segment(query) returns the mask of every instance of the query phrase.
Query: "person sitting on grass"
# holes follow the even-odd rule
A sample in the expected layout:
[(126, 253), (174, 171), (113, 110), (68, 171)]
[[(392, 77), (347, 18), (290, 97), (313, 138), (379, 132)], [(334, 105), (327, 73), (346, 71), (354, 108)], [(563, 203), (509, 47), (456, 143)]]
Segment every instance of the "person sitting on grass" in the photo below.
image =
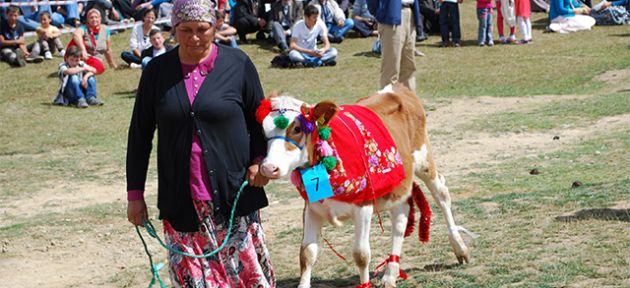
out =
[(548, 28), (552, 31), (560, 33), (567, 33), (585, 30), (590, 30), (592, 26), (594, 26), (596, 22), (594, 18), (590, 16), (591, 9), (577, 0), (550, 0), (549, 5), (549, 16), (550, 24)]
[(38, 40), (34, 43), (30, 52), (31, 56), (42, 56), (46, 59), (49, 60), (53, 59), (52, 55), (55, 51), (59, 51), (59, 55), (63, 57), (65, 53), (64, 46), (60, 39), (61, 33), (59, 29), (51, 24), (52, 20), (51, 16), (49, 12), (41, 12), (40, 15), (40, 26), (36, 30)]
[(170, 44), (165, 44), (165, 40), (162, 34), (161, 30), (156, 28), (157, 29), (152, 29), (149, 33), (150, 42), (152, 46), (148, 48), (143, 50), (141, 54), (142, 62), (142, 69), (144, 69), (149, 62), (154, 58), (174, 48)]
[(310, 4), (315, 6), (318, 10), (322, 20), (328, 31), (328, 37), (331, 42), (336, 43), (341, 43), (344, 39), (346, 33), (354, 27), (354, 21), (351, 19), (347, 19), (343, 11), (334, 0), (313, 0)]
[(234, 48), (238, 48), (237, 44), (236, 39), (237, 30), (232, 26), (225, 22), (226, 14), (224, 10), (216, 10), (216, 25), (215, 42), (222, 44), (227, 45)]
[(65, 106), (70, 104), (74, 105), (78, 108), (86, 108), (89, 106), (98, 106), (103, 105), (103, 102), (97, 98), (96, 81), (95, 75), (96, 69), (81, 61), (82, 51), (76, 46), (72, 46), (67, 49), (66, 56), (66, 61), (59, 64), (59, 70), (60, 86), (57, 94), (52, 104), (63, 105)]
[(141, 55), (142, 51), (152, 46), (149, 40), (149, 33), (154, 29), (158, 29), (158, 27), (154, 25), (156, 18), (156, 12), (153, 10), (145, 10), (142, 16), (142, 20), (135, 25), (132, 30), (129, 42), (130, 51), (123, 51), (121, 54), (121, 58), (132, 68), (141, 68), (142, 59)]
[[(319, 10), (313, 5), (308, 5), (304, 11), (304, 19), (299, 21), (294, 25), (290, 42), (290, 48), (289, 57), (293, 63), (301, 63), (307, 67), (314, 67), (326, 65), (331, 66), (336, 65), (337, 50), (331, 47), (328, 39), (326, 26), (319, 17)], [(316, 47), (318, 35), (321, 39), (324, 46), (320, 49)]]
[(26, 47), (24, 36), (24, 30), (21, 24), (17, 22), (20, 11), (18, 7), (13, 4), (6, 9), (6, 20), (2, 20), (0, 24), (0, 59), (15, 67), (22, 67), (26, 65), (26, 58), (29, 54)]

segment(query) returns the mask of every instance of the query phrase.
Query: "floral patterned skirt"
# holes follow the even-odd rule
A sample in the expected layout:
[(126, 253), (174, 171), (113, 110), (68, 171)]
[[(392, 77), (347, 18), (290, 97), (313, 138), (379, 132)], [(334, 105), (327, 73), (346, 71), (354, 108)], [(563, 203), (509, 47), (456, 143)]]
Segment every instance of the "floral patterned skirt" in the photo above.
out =
[[(210, 257), (201, 259), (184, 256), (168, 251), (170, 279), (173, 287), (204, 287), (208, 288), (223, 287), (271, 288), (276, 286), (268, 251), (264, 242), (264, 233), (261, 225), (259, 212), (255, 211), (247, 216), (235, 217), (228, 244), (218, 253)], [(229, 220), (220, 215), (213, 215), (210, 201), (193, 200), (200, 222), (199, 232), (179, 232), (174, 230), (167, 220), (163, 220), (166, 245), (188, 253), (200, 255), (211, 252), (220, 246), (226, 236)]]

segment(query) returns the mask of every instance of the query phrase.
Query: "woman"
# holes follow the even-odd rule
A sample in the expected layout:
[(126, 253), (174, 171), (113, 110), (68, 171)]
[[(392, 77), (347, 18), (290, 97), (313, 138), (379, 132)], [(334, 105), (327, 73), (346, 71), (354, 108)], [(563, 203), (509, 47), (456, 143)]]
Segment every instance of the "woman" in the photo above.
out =
[(102, 60), (102, 56), (104, 55), (110, 67), (114, 69), (118, 67), (114, 61), (111, 46), (110, 31), (106, 26), (101, 24), (102, 16), (98, 9), (89, 9), (86, 14), (86, 24), (77, 29), (73, 32), (73, 36), (67, 48), (77, 45), (82, 53), (82, 57), (87, 64), (97, 69), (97, 75), (103, 73), (105, 69)]
[[(152, 46), (149, 39), (149, 34), (152, 29), (159, 29), (158, 27), (153, 25), (156, 19), (156, 14), (154, 10), (145, 10), (142, 18), (142, 22), (135, 25), (131, 33), (130, 40), (130, 46), (131, 52), (125, 51), (121, 53), (121, 58), (128, 64), (132, 67), (140, 68), (140, 64), (142, 63), (141, 52), (146, 49)], [(131, 65), (132, 63), (137, 65)]]
[[(222, 244), (226, 236), (231, 206), (236, 204), (236, 216), (227, 246), (216, 255), (203, 259), (190, 258), (169, 252), (169, 270), (173, 287), (276, 287), (258, 211), (268, 204), (263, 187), (269, 180), (258, 173), (258, 163), (265, 153), (266, 144), (262, 130), (255, 120), (255, 111), (264, 96), (257, 72), (251, 60), (240, 50), (214, 44), (216, 16), (210, 0), (176, 0), (171, 20), (180, 46), (152, 60), (143, 71), (138, 89), (129, 131), (127, 158), (128, 220), (135, 225), (142, 225), (148, 214), (143, 194), (154, 132), (157, 128), (158, 180), (158, 206), (167, 244), (180, 250), (199, 255), (210, 252)], [(244, 179), (250, 182), (242, 192), (238, 203), (234, 204), (237, 192)]]
[(549, 29), (555, 32), (564, 33), (574, 32), (584, 30), (590, 30), (593, 25), (595, 25), (595, 19), (588, 15), (591, 13), (591, 9), (580, 2), (576, 0), (550, 0), (549, 5), (549, 16), (550, 22)]

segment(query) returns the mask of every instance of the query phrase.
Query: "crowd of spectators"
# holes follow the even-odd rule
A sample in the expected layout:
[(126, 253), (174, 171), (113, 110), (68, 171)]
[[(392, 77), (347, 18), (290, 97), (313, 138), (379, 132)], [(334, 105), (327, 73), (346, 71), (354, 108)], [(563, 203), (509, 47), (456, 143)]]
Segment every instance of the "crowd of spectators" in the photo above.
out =
[[(70, 47), (76, 47), (81, 55), (80, 62), (64, 60), (66, 67), (92, 67), (86, 73), (85, 90), (89, 86), (87, 80), (100, 74), (105, 70), (104, 60), (108, 62), (110, 68), (117, 68), (111, 43), (111, 35), (122, 29), (131, 29), (129, 49), (121, 52), (120, 57), (130, 68), (142, 68), (153, 58), (171, 49), (175, 39), (171, 32), (167, 40), (161, 31), (170, 31), (171, 0), (72, 0), (60, 5), (52, 5), (34, 0), (0, 0), (0, 58), (12, 66), (19, 67), (52, 59), (55, 52), (63, 58)], [(216, 42), (236, 48), (241, 44), (249, 43), (252, 39), (248, 34), (256, 33), (255, 41), (267, 41), (274, 44), (282, 61), (271, 62), (290, 64), (281, 66), (302, 66), (311, 67), (335, 65), (338, 51), (331, 45), (343, 42), (352, 29), (357, 37), (375, 37), (373, 52), (380, 51), (378, 18), (368, 10), (368, 0), (217, 0), (213, 2), (217, 8)], [(478, 46), (494, 46), (492, 13), (497, 12), (498, 42), (504, 44), (528, 44), (532, 42), (530, 0), (495, 0), (494, 5), (492, 0), (476, 0), (477, 17), (479, 21)], [(603, 25), (629, 23), (628, 0), (602, 1), (591, 9), (591, 0), (584, 3), (577, 0), (549, 0), (549, 25), (546, 30), (564, 33), (590, 29), (595, 23)], [(459, 47), (461, 43), (459, 7), (463, 0), (409, 0), (402, 3), (420, 11), (414, 21), (416, 26), (415, 41), (420, 42), (426, 40), (429, 34), (441, 35), (440, 47)], [(72, 32), (71, 40), (64, 46), (59, 37), (65, 31)], [(26, 42), (25, 33), (32, 30), (36, 39), (31, 43)], [(71, 82), (72, 77), (60, 74), (61, 83)], [(509, 37), (504, 36), (504, 22), (509, 28)], [(515, 34), (517, 27), (521, 34), (521, 40), (517, 42)], [(415, 50), (416, 56), (424, 56), (421, 52)]]

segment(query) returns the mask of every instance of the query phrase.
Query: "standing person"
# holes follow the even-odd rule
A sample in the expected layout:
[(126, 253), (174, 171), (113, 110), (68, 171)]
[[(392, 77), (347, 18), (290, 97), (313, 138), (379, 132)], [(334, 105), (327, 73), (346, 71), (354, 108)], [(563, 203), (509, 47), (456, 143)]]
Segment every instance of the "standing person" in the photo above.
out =
[[(225, 248), (213, 256), (201, 259), (186, 257), (168, 251), (170, 283), (175, 287), (275, 287), (275, 281), (258, 209), (269, 205), (263, 187), (269, 180), (258, 173), (259, 164), (266, 152), (266, 142), (261, 126), (255, 121), (255, 112), (264, 96), (255, 66), (243, 51), (214, 43), (216, 17), (211, 0), (175, 0), (171, 20), (180, 46), (150, 61), (141, 77), (129, 129), (127, 159), (128, 219), (133, 225), (142, 225), (148, 216), (143, 194), (154, 134), (157, 129), (158, 183), (158, 201), (159, 217), (163, 223), (166, 244), (179, 250), (199, 255), (213, 251), (223, 243), (228, 232), (230, 236)], [(232, 231), (227, 231), (232, 205), (237, 205)], [(250, 182), (242, 192), (238, 204), (233, 202), (244, 179)], [(233, 246), (235, 253), (228, 254)]]
[(34, 44), (31, 51), (31, 56), (41, 56), (43, 51), (43, 57), (48, 60), (52, 60), (52, 55), (55, 51), (59, 51), (59, 55), (63, 57), (65, 53), (64, 47), (60, 39), (61, 33), (59, 29), (51, 24), (52, 19), (49, 12), (41, 12), (40, 15), (40, 26), (36, 30), (36, 32), (38, 39)]
[(415, 93), (416, 85), (415, 73), (416, 69), (415, 59), (416, 21), (420, 21), (420, 4), (418, 0), (368, 0), (368, 8), (370, 13), (375, 16), (378, 22), (378, 28), (381, 45), (381, 70), (380, 87), (381, 89), (390, 84), (400, 82)]
[[(310, 4), (304, 9), (304, 19), (297, 22), (293, 28), (290, 43), (291, 50), (288, 55), (291, 60), (296, 63), (301, 63), (308, 67), (316, 67), (325, 65), (330, 66), (336, 65), (337, 50), (331, 47), (328, 38), (326, 26), (319, 17), (319, 11), (314, 5)], [(318, 36), (321, 40), (323, 45), (321, 49), (317, 48), (317, 42)]]
[(104, 72), (105, 69), (101, 59), (103, 54), (111, 68), (116, 69), (117, 65), (114, 61), (111, 47), (110, 30), (106, 25), (101, 24), (101, 12), (97, 9), (94, 8), (87, 11), (86, 16), (87, 19), (86, 24), (75, 30), (67, 48), (74, 46), (78, 46), (82, 53), (82, 60), (97, 70), (96, 74), (98, 75)]
[(143, 11), (142, 21), (136, 24), (132, 30), (129, 42), (130, 51), (124, 51), (120, 54), (122, 59), (133, 68), (139, 68), (142, 61), (141, 52), (151, 46), (149, 33), (152, 29), (160, 29), (154, 25), (156, 18), (156, 12), (150, 8)]
[[(460, 25), (459, 6), (464, 0), (438, 0), (441, 4), (439, 12), (439, 16), (440, 30), (442, 41), (439, 47), (448, 47), (451, 43), (449, 40), (452, 40), (452, 44), (455, 47), (461, 47), (461, 30)], [(528, 1), (530, 0), (523, 0)]]
[(530, 17), (531, 17), (531, 5), (530, 0), (515, 0), (515, 9), (516, 21), (519, 26), (519, 29), (521, 33), (522, 37), (521, 41), (517, 44), (529, 44), (533, 41), (532, 36), (532, 29)]
[(476, 5), (477, 9), (477, 17), (479, 22), (478, 37), (478, 45), (481, 46), (487, 45), (491, 47), (494, 46), (493, 38), (492, 23), (492, 0), (477, 0)]
[[(499, 42), (502, 44), (510, 44), (516, 42), (515, 31), (515, 26), (516, 22), (515, 17), (514, 0), (496, 0), (497, 20), (497, 26), (499, 37)], [(505, 39), (504, 28), (504, 23), (508, 25), (510, 33), (509, 37)]]
[(25, 43), (24, 34), (24, 30), (21, 24), (17, 21), (20, 11), (18, 7), (14, 5), (10, 5), (6, 10), (6, 19), (0, 22), (0, 60), (4, 61), (15, 67), (24, 67), (26, 64), (26, 58), (29, 54)]

